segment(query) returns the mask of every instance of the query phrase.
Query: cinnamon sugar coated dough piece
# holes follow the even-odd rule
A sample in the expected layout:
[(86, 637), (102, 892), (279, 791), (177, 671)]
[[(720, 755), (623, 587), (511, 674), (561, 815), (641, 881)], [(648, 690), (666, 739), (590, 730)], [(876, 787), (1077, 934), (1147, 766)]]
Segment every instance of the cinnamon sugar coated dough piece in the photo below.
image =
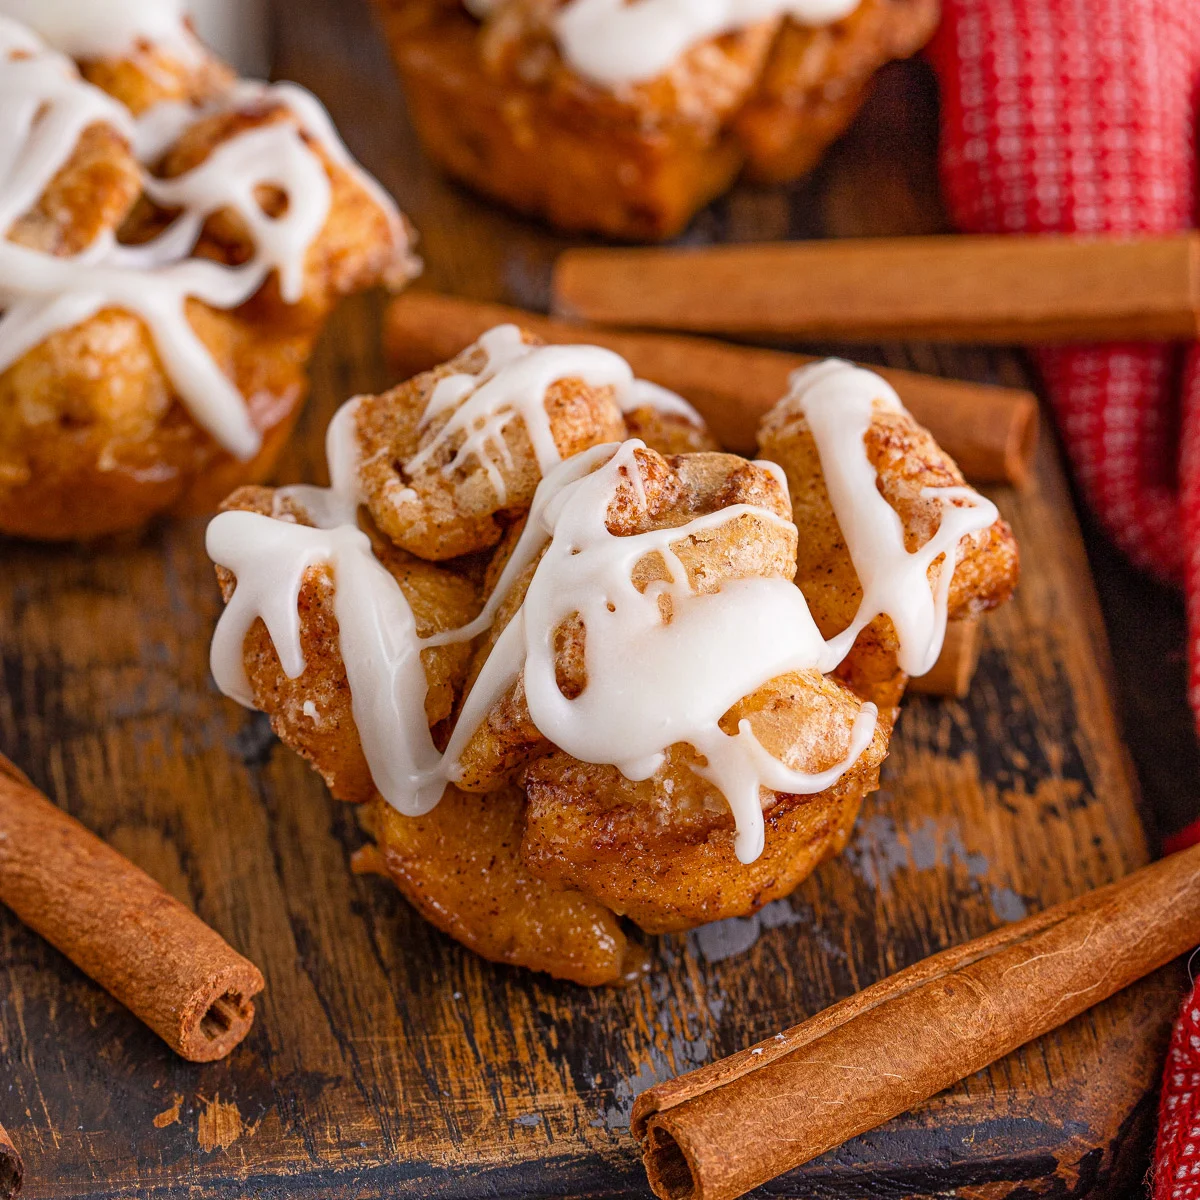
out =
[[(362, 456), (361, 474), (367, 506), (382, 530), (400, 545), (423, 557), (439, 560), (490, 547), (501, 537), (505, 513), (527, 509), (541, 476), (542, 462), (549, 456), (568, 457), (590, 447), (625, 437), (625, 425), (610, 385), (591, 386), (581, 378), (557, 378), (540, 392), (539, 411), (526, 418), (516, 405), (508, 405), (509, 424), (481, 430), (468, 414), (482, 388), (503, 386), (505, 366), (520, 370), (538, 350), (557, 354), (512, 328), (508, 340), (494, 339), (493, 346), (474, 345), (449, 364), (426, 373), (378, 397), (369, 397), (359, 408), (358, 425)], [(498, 438), (506, 451), (497, 457)]]
[[(764, 423), (761, 461), (707, 449), (670, 453), (673, 437), (710, 445), (710, 435), (679, 398), (635, 377), (620, 356), (588, 346), (544, 346), (514, 326), (497, 326), (447, 364), (381, 395), (351, 399), (327, 432), (330, 487), (242, 488), (209, 526), (208, 541), (227, 605), (212, 641), (213, 674), (227, 695), (267, 712), (281, 738), (309, 760), (339, 798), (360, 802), (372, 843), (355, 856), (356, 869), (388, 876), (430, 922), (484, 956), (591, 985), (628, 979), (634, 959), (621, 919), (654, 934), (750, 913), (791, 890), (846, 841), (864, 796), (876, 788), (906, 678), (937, 659), (949, 620), (1002, 603), (1016, 583), (1016, 549), (1007, 527), (877, 376), (833, 359), (795, 373), (791, 391)], [(631, 422), (661, 435), (661, 451), (629, 436)]]
[(507, 787), (485, 796), (471, 796), (449, 786), (437, 808), (422, 818), (405, 818), (380, 799), (371, 805), (368, 823), (378, 847), (375, 854), (361, 852), (355, 867), (386, 874), (427, 920), (487, 959), (526, 967), (587, 985), (621, 983), (637, 960), (613, 911), (576, 890), (538, 879), (520, 857), (525, 801), (520, 789)]
[[(830, 637), (849, 626), (863, 601), (863, 589), (827, 486), (820, 450), (806, 416), (803, 389), (796, 388), (762, 420), (759, 432), (759, 453), (782, 467), (787, 478), (794, 518), (806, 534), (800, 542), (796, 580), (822, 633)], [(929, 544), (942, 521), (942, 502), (930, 489), (965, 489), (965, 482), (957, 466), (900, 404), (893, 390), (872, 374), (846, 367), (840, 377), (866, 383), (870, 410), (864, 433), (866, 457), (883, 501), (895, 512), (907, 553)], [(1001, 604), (1011, 596), (1019, 577), (1019, 553), (1011, 529), (1001, 518), (964, 536), (958, 543), (946, 604), (948, 620), (969, 619)], [(899, 639), (891, 617), (881, 613), (861, 630), (836, 673), (858, 693), (890, 711), (898, 705), (908, 678), (898, 662)], [(946, 559), (940, 556), (925, 571), (931, 587), (937, 588)]]
[(594, 231), (625, 239), (656, 240), (678, 234), (698, 209), (725, 190), (742, 171), (758, 179), (787, 180), (804, 173), (853, 119), (877, 70), (889, 61), (916, 53), (932, 35), (939, 13), (939, 0), (796, 0), (790, 3), (684, 5), (642, 0), (623, 5), (606, 0), (501, 0), (487, 4), (457, 0), (375, 0), (406, 90), (410, 115), (426, 150), (449, 174), (517, 209), (566, 229)]
[[(293, 85), (241, 82), (194, 38), (175, 4), (128, 4), (109, 22), (94, 22), (88, 6), (6, 0), (0, 4), (0, 75), (11, 109), (0, 146), (12, 169), (0, 183), (0, 533), (43, 539), (87, 538), (138, 527), (160, 512), (209, 510), (237, 484), (258, 479), (269, 469), (290, 431), (307, 387), (305, 365), (324, 320), (338, 298), (382, 281), (398, 287), (415, 270), (409, 227), (388, 197), (350, 158), (316, 98)], [(27, 17), (40, 33), (4, 14)]]
[(628, 436), (642, 440), (648, 447), (666, 455), (671, 455), (720, 450), (719, 444), (697, 414), (687, 415), (667, 411), (645, 404), (625, 412), (625, 423)]
[[(764, 852), (750, 865), (736, 856), (734, 823), (719, 791), (694, 772), (695, 755), (686, 744), (670, 747), (663, 767), (646, 781), (630, 781), (614, 766), (585, 763), (558, 751), (534, 763), (526, 777), (529, 807), (522, 853), (531, 870), (555, 884), (580, 888), (652, 934), (689, 929), (707, 922), (747, 914), (791, 892), (820, 862), (842, 850), (864, 795), (878, 787), (878, 771), (887, 751), (888, 733), (882, 722), (851, 770), (814, 797), (771, 792), (763, 799), (766, 827)], [(722, 722), (727, 728), (746, 718), (765, 749), (790, 767), (810, 774), (825, 770), (844, 759), (861, 702), (836, 681), (811, 671), (776, 678), (734, 707)]]
[[(327, 565), (317, 564), (306, 569), (297, 602), (305, 670), (296, 678), (288, 678), (265, 626), (259, 621), (249, 630), (243, 649), (256, 707), (270, 715), (273, 729), (283, 742), (315, 766), (336, 798), (357, 804), (373, 798), (375, 790), (355, 725), (349, 687), (339, 649), (338, 626), (333, 600), (335, 582)], [(397, 583), (413, 613), (418, 634), (424, 636), (460, 627), (475, 617), (480, 603), (471, 581), (417, 559), (376, 535), (373, 545), (381, 564)], [(468, 665), (470, 647), (468, 642), (424, 649), (420, 655), (427, 683), (424, 705), (425, 718), (432, 729), (448, 721)], [(311, 518), (300, 502), (279, 491), (262, 487), (239, 488), (222, 506), (223, 510), (259, 513), (281, 521), (309, 526)], [(226, 601), (233, 595), (235, 580), (229, 571), (218, 567), (218, 577)]]

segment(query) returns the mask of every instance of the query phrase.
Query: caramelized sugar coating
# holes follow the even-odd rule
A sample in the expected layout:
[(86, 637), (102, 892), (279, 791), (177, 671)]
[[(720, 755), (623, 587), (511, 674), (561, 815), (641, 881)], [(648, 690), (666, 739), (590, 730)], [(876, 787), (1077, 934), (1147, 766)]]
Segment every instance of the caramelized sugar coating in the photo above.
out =
[(690, 419), (681, 414), (662, 410), (651, 406), (643, 406), (625, 412), (624, 417), (628, 437), (640, 439), (650, 448), (665, 456), (717, 451), (722, 449), (703, 421)]
[[(296, 680), (287, 678), (265, 625), (258, 620), (245, 640), (245, 663), (257, 707), (268, 714), (275, 733), (319, 772), (336, 798), (351, 802), (366, 802), (376, 794), (353, 717), (350, 691), (338, 643), (338, 624), (334, 608), (335, 581), (328, 566), (315, 566), (306, 571), (299, 598), (301, 644), (307, 669)], [(477, 593), (471, 582), (436, 566), (416, 559), (375, 534), (372, 538), (376, 555), (398, 584), (413, 611), (419, 637), (467, 624), (479, 610)], [(436, 738), (446, 730), (470, 658), (469, 643), (422, 649), (421, 658), (427, 679), (426, 716)], [(273, 489), (248, 486), (231, 495), (222, 508), (279, 516), (283, 520), (307, 525), (311, 522), (301, 505)], [(232, 596), (236, 581), (230, 572), (218, 566), (217, 573), (226, 602)]]
[[(721, 526), (688, 535), (670, 546), (688, 572), (690, 586), (696, 593), (715, 593), (729, 579), (774, 575), (790, 579), (794, 569), (795, 532), (786, 522), (789, 504), (773, 474), (733, 455), (710, 453), (666, 458), (649, 449), (636, 452), (646, 503), (643, 507), (633, 485), (619, 488), (607, 516), (607, 527), (614, 536), (628, 536), (653, 530), (680, 527), (701, 516), (740, 504), (759, 505), (783, 519), (779, 524), (755, 512), (734, 515)], [(464, 790), (484, 793), (506, 783), (518, 769), (552, 748), (531, 719), (520, 679), (492, 709), (466, 745), (459, 760), (464, 774), (459, 783)], [(556, 671), (560, 688), (567, 697), (579, 696), (586, 685), (585, 653), (586, 631), (579, 619), (565, 621), (555, 633)], [(537, 563), (526, 569), (502, 603), (492, 627), (477, 650), (469, 681), (473, 681), (503, 630), (520, 607)], [(652, 552), (635, 565), (632, 578), (639, 591), (668, 576), (661, 555)]]
[[(283, 305), (273, 277), (242, 307), (224, 311), (190, 299), (185, 307), (191, 327), (246, 400), (251, 422), (263, 437), (262, 449), (249, 461), (237, 461), (197, 425), (177, 395), (147, 327), (137, 315), (107, 308), (74, 326), (51, 334), (0, 373), (0, 533), (42, 539), (88, 538), (139, 527), (160, 512), (212, 509), (233, 487), (265, 476), (290, 432), (306, 390), (306, 364), (324, 317), (337, 297), (384, 279), (396, 279), (408, 270), (408, 247), (394, 245), (385, 214), (359, 181), (314, 145), (332, 183), (331, 210), (306, 259), (305, 294), (297, 305)], [(139, 194), (141, 178), (126, 141), (105, 125), (92, 125), (34, 207), (15, 223), (11, 236), (24, 245), (58, 255), (74, 254), (103, 233), (120, 231), (121, 240), (141, 241), (156, 231), (163, 219)], [(167, 153), (160, 167), (173, 176), (203, 161), (216, 146), (255, 124), (294, 119), (277, 105), (255, 106), (199, 121)], [(233, 265), (249, 257), (244, 231), (230, 213), (215, 213), (207, 223), (198, 253)]]
[(935, 32), (940, 14), (940, 0), (867, 0), (841, 21), (825, 27), (807, 27), (792, 21), (784, 22), (755, 92), (735, 118), (736, 135), (746, 154), (748, 175), (759, 182), (784, 182), (802, 174), (815, 165), (828, 145), (846, 129), (865, 100), (873, 74), (888, 61), (909, 57), (923, 46)]
[[(427, 460), (410, 469), (411, 460), (434, 441), (457, 407), (444, 409), (423, 426), (422, 418), (439, 381), (455, 374), (478, 375), (487, 365), (486, 353), (474, 345), (449, 362), (380, 395), (362, 399), (358, 408), (357, 427), (362, 453), (360, 472), (366, 503), (376, 524), (397, 544), (423, 558), (440, 561), (495, 545), (511, 522), (529, 507), (542, 474), (524, 419), (518, 416), (501, 432), (508, 455), (496, 454), (496, 464), (503, 481), (503, 495), (499, 494), (477, 454), (449, 472), (445, 470), (466, 437), (461, 433), (447, 439)], [(593, 446), (625, 439), (625, 424), (611, 388), (593, 388), (574, 378), (554, 382), (546, 391), (544, 405), (558, 454), (564, 459)], [(526, 343), (541, 344), (531, 335), (523, 335)]]
[(564, 63), (548, 28), (548, 17), (563, 0), (507, 0), (481, 25), (467, 13), (460, 0), (376, 0), (408, 96), (409, 110), (427, 153), (453, 176), (513, 207), (567, 229), (596, 231), (623, 239), (652, 240), (675, 236), (699, 208), (727, 188), (745, 165), (760, 178), (787, 179), (806, 171), (854, 117), (873, 73), (888, 60), (915, 53), (937, 25), (938, 0), (863, 0), (856, 13), (815, 33), (782, 20), (766, 21), (695, 46), (658, 79), (610, 91), (578, 76)]
[(84, 60), (79, 65), (83, 77), (121, 102), (137, 117), (158, 103), (177, 102), (200, 105), (217, 99), (229, 91), (236, 79), (231, 69), (197, 43), (194, 54), (185, 58), (162, 46), (142, 44), (128, 57)]
[[(881, 721), (867, 750), (833, 786), (813, 796), (787, 795), (761, 789), (766, 825), (764, 854), (748, 865), (739, 862), (734, 851), (735, 825), (724, 796), (689, 767), (697, 758), (689, 745), (671, 746), (665, 763), (652, 778), (638, 782), (627, 780), (616, 767), (583, 763), (558, 750), (534, 763), (524, 776), (529, 803), (522, 857), (532, 871), (557, 885), (576, 887), (652, 933), (686, 929), (709, 921), (752, 913), (772, 900), (789, 894), (820, 862), (842, 850), (863, 797), (878, 786), (878, 771), (887, 751), (889, 727)], [(844, 759), (861, 701), (836, 681), (811, 671), (779, 677), (734, 706), (720, 724), (730, 734), (744, 718), (769, 753), (793, 769), (817, 773)]]
[(80, 253), (105, 233), (115, 233), (130, 212), (142, 189), (139, 169), (125, 138), (108, 124), (96, 123), (84, 129), (69, 159), (54, 176), (35, 206), (16, 220), (8, 233), (8, 240), (49, 255), (70, 256)]
[(421, 914), (435, 926), (489, 960), (545, 971), (556, 977), (591, 986), (621, 982), (630, 972), (631, 949), (615, 915), (608, 908), (574, 890), (540, 879), (526, 868), (519, 857), (525, 802), (519, 789), (509, 788), (484, 796), (472, 796), (449, 786), (438, 806), (422, 818), (405, 817), (379, 798), (370, 805), (368, 824), (377, 844), (356, 856), (355, 868), (386, 874)]
[[(766, 415), (759, 430), (760, 456), (781, 465), (787, 476), (795, 520), (801, 531), (796, 580), (823, 635), (828, 639), (847, 626), (856, 613), (863, 594), (826, 489), (816, 445), (797, 402), (784, 400)], [(901, 519), (909, 552), (925, 544), (937, 531), (942, 506), (936, 499), (921, 496), (924, 488), (967, 486), (956, 464), (908, 413), (877, 404), (865, 440), (869, 458), (878, 475), (879, 490)], [(961, 540), (949, 592), (948, 613), (951, 620), (977, 616), (1010, 598), (1019, 577), (1019, 553), (1010, 527), (1002, 520)], [(898, 643), (891, 619), (882, 615), (861, 632), (849, 656), (836, 673), (857, 692), (888, 710), (897, 706), (907, 681), (897, 664)], [(929, 569), (930, 586), (935, 585), (944, 561), (939, 558)]]

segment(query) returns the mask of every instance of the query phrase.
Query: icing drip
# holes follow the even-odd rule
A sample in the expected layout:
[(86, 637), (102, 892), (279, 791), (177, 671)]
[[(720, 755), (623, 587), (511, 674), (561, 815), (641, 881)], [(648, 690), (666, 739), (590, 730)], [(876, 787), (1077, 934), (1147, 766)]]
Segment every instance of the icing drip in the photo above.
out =
[[(805, 25), (819, 26), (844, 18), (858, 7), (859, 0), (570, 0), (556, 14), (552, 25), (564, 60), (579, 74), (609, 88), (646, 81), (663, 75), (681, 55), (702, 41), (739, 30), (756, 23), (786, 17)], [(476, 0), (468, 6), (478, 15), (486, 15), (493, 5)]]
[[(76, 325), (109, 306), (132, 312), (145, 321), (171, 383), (195, 420), (225, 449), (241, 459), (252, 458), (262, 444), (243, 397), (196, 334), (186, 316), (186, 302), (193, 298), (218, 309), (234, 309), (255, 294), (273, 271), (278, 273), (283, 301), (295, 304), (303, 295), (305, 255), (327, 220), (332, 192), (326, 169), (293, 124), (276, 124), (247, 131), (217, 146), (203, 163), (180, 177), (164, 181), (143, 171), (143, 189), (161, 206), (182, 210), (167, 229), (149, 243), (124, 247), (108, 232), (76, 257), (54, 257), (0, 239), (0, 372), (54, 332)], [(407, 239), (396, 207), (352, 161), (316, 98), (292, 85), (241, 84), (215, 106), (163, 105), (134, 122), (129, 112), (80, 78), (68, 59), (48, 49), (16, 23), (0, 20), (0, 92), (15, 115), (0, 127), (0, 238), (31, 205), (72, 153), (82, 131), (102, 120), (127, 137), (143, 162), (157, 158), (190, 123), (213, 112), (254, 100), (283, 102), (334, 160), (350, 167), (390, 219), (394, 246), (403, 246)], [(207, 217), (224, 208), (237, 212), (250, 232), (256, 250), (250, 260), (236, 267), (190, 257)], [(286, 211), (276, 219), (265, 215), (254, 195), (263, 185), (274, 185), (287, 195)]]
[(421, 429), (449, 409), (450, 415), (429, 442), (404, 465), (409, 477), (427, 470), (432, 458), (457, 436), (463, 438), (455, 453), (441, 469), (448, 477), (473, 458), (481, 465), (500, 504), (507, 502), (507, 489), (501, 468), (512, 469), (513, 460), (504, 435), (509, 425), (518, 418), (524, 422), (542, 477), (561, 460), (545, 406), (546, 391), (557, 381), (575, 377), (594, 388), (612, 387), (622, 412), (649, 405), (700, 423), (700, 417), (686, 401), (658, 385), (635, 379), (626, 361), (612, 351), (592, 346), (537, 345), (524, 342), (519, 327), (511, 324), (496, 327), (482, 335), (473, 348), (483, 352), (486, 361), (478, 374), (456, 373), (437, 381), (421, 419)]
[[(877, 488), (877, 474), (869, 459), (864, 441), (876, 406), (903, 411), (897, 393), (876, 374), (832, 358), (793, 372), (789, 400), (798, 402), (814, 438), (831, 503), (864, 594), (852, 624), (830, 641), (822, 670), (831, 670), (848, 654), (859, 632), (881, 613), (890, 616), (900, 643), (899, 665), (908, 675), (921, 676), (932, 668), (941, 652), (947, 623), (948, 595), (960, 539), (994, 524), (999, 514), (993, 503), (967, 487), (925, 488), (921, 497), (938, 501), (942, 510), (939, 529), (927, 543), (912, 553), (906, 550), (902, 520)], [(945, 555), (935, 589), (931, 590), (926, 576), (930, 565)]]
[(0, 0), (0, 13), (26, 24), (51, 46), (65, 54), (81, 59), (115, 57), (130, 53), (141, 43), (160, 45), (174, 52), (186, 61), (191, 61), (201, 53), (199, 45), (185, 24), (183, 0)]
[(359, 481), (360, 452), (356, 429), (357, 412), (362, 397), (355, 397), (340, 406), (327, 428), (325, 446), (330, 482), (327, 488), (304, 484), (296, 484), (277, 488), (275, 492), (275, 516), (279, 515), (282, 501), (291, 500), (303, 508), (315, 526), (325, 529), (356, 524), (358, 508), (363, 501)]
[[(268, 84), (260, 81), (242, 80), (232, 89), (236, 103), (273, 100), (284, 103), (293, 113), (305, 131), (319, 143), (330, 160), (344, 169), (382, 212), (388, 224), (391, 244), (398, 252), (409, 244), (409, 231), (394, 200), (378, 181), (355, 160), (346, 146), (324, 105), (313, 93), (300, 85), (289, 81)], [(400, 286), (420, 270), (420, 260), (410, 254), (402, 256), (397, 253), (396, 264), (383, 281), (390, 286)]]

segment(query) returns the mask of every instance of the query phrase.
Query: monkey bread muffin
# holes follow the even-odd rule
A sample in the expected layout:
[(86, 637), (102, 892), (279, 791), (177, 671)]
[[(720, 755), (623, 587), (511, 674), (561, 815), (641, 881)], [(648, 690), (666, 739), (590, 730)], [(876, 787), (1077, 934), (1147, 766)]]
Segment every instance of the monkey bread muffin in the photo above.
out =
[[(381, 395), (349, 400), (329, 427), (330, 487), (241, 488), (209, 526), (208, 542), (226, 605), (213, 640), (212, 665), (219, 687), (232, 698), (267, 713), (280, 739), (311, 762), (337, 798), (358, 805), (372, 842), (354, 857), (357, 870), (386, 875), (432, 923), (484, 956), (586, 984), (619, 983), (638, 962), (629, 923), (655, 934), (749, 913), (789, 892), (846, 842), (863, 797), (875, 789), (908, 675), (925, 673), (938, 657), (948, 624), (1004, 602), (1017, 582), (1018, 556), (1010, 529), (877, 375), (833, 360), (803, 371), (763, 425), (761, 461), (721, 452), (685, 401), (637, 380), (619, 355), (593, 346), (545, 346), (513, 325), (496, 327), (449, 362)], [(648, 420), (648, 405), (670, 422)]]
[[(0, 86), (7, 106), (0, 141), (0, 452), (0, 533), (44, 539), (86, 538), (138, 527), (158, 513), (212, 507), (235, 485), (266, 473), (295, 421), (306, 387), (306, 363), (325, 318), (340, 297), (378, 283), (401, 286), (415, 270), (409, 227), (380, 187), (351, 159), (316, 99), (295, 85), (243, 82), (203, 47), (171, 3), (124, 4), (121, 9), (8, 0), (0, 6)], [(19, 10), (31, 25), (1, 14)]]

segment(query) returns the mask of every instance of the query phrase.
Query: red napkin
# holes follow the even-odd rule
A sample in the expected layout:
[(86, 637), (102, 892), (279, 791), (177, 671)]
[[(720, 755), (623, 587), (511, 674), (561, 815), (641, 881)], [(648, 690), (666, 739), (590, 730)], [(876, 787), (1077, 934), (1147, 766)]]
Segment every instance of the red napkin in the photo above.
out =
[[(1200, 2), (1196, 0), (944, 0), (945, 18), (929, 53), (942, 84), (943, 122), (941, 165), (945, 198), (956, 225), (968, 232), (1165, 233), (1191, 228), (1196, 217), (1197, 151), (1195, 122), (1200, 108)], [(1200, 729), (1200, 348), (1114, 344), (1042, 350), (1037, 357), (1080, 488), (1107, 531), (1136, 564), (1184, 587), (1189, 617), (1189, 696)], [(1200, 992), (1199, 988), (1187, 999), (1173, 1036), (1164, 1084), (1153, 1179), (1155, 1200), (1200, 1200)]]

